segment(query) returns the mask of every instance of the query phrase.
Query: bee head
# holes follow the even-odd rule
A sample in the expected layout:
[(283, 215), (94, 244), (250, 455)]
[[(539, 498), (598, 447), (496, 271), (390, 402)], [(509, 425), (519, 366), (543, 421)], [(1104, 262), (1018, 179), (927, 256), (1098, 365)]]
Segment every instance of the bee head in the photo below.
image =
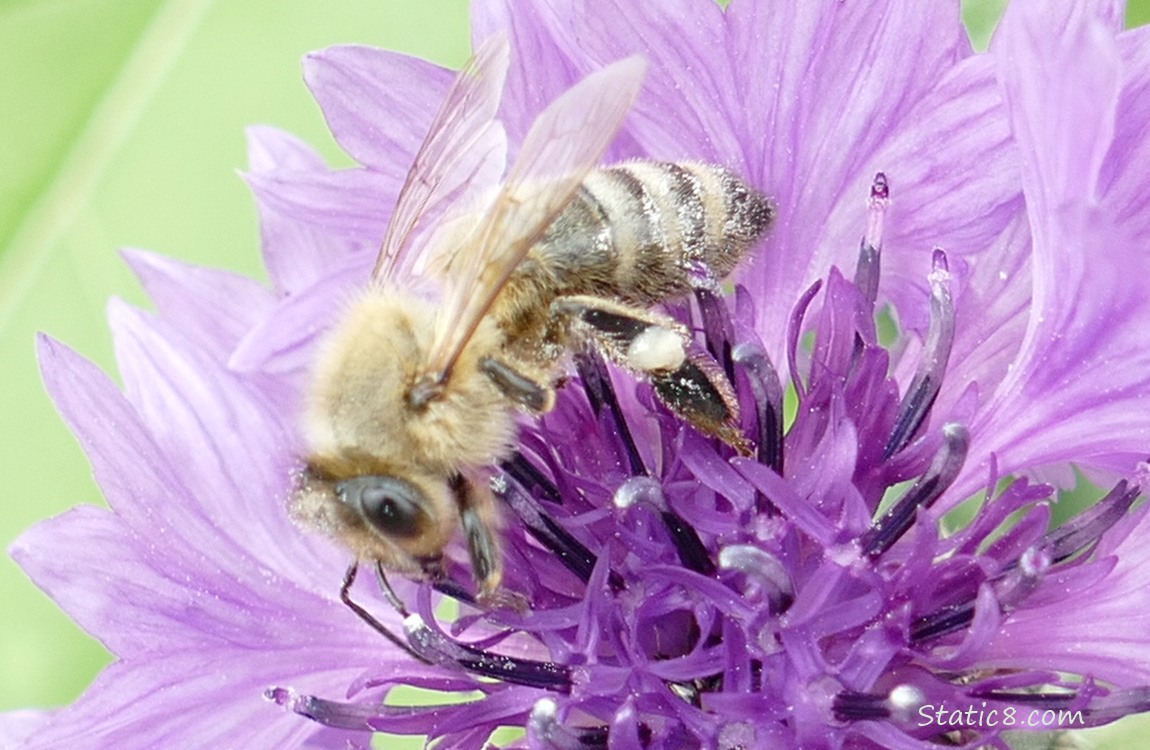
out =
[(448, 480), (431, 477), (403, 477), (382, 473), (335, 476), (311, 465), (301, 474), (290, 503), (293, 517), (341, 541), (361, 559), (381, 562), (389, 569), (414, 577), (421, 577), (437, 569), (445, 547), (455, 526), (455, 509)]

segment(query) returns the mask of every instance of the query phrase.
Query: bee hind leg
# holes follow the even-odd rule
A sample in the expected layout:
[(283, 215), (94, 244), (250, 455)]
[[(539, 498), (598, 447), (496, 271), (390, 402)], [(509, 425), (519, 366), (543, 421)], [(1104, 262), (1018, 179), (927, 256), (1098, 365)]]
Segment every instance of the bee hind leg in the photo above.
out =
[(752, 446), (738, 427), (738, 406), (733, 387), (718, 364), (703, 351), (693, 346), (686, 328), (669, 317), (657, 312), (591, 296), (578, 295), (558, 298), (552, 305), (552, 316), (565, 321), (570, 332), (599, 348), (616, 364), (647, 375), (658, 397), (670, 410), (705, 434), (719, 438), (744, 455), (752, 455)]
[(691, 353), (681, 366), (670, 372), (651, 374), (650, 379), (657, 395), (672, 411), (704, 433), (717, 437), (747, 457), (754, 455), (753, 446), (739, 428), (737, 400), (733, 389), (719, 365), (705, 353)]

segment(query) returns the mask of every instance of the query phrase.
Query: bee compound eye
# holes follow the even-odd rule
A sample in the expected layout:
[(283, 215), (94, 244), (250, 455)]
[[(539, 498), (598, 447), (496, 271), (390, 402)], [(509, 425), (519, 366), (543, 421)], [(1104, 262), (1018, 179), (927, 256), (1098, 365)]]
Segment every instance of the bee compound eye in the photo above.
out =
[(417, 535), (422, 527), (425, 514), (423, 507), (426, 501), (422, 492), (412, 484), (394, 477), (373, 475), (353, 478), (336, 483), (336, 492), (341, 500), (359, 511), (364, 520), (377, 531), (388, 536), (409, 537)]

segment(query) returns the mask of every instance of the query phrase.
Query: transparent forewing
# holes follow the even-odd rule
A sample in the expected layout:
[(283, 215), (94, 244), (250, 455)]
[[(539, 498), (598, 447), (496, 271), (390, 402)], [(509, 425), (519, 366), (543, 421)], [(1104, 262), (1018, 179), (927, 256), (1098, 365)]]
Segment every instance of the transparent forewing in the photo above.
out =
[(497, 182), (505, 165), (506, 142), (502, 125), (494, 119), (503, 93), (509, 62), (509, 43), (505, 33), (497, 33), (488, 38), (456, 77), (432, 123), (410, 169), (388, 227), (372, 277), (376, 281), (402, 279), (419, 270), (422, 252), (412, 245), (419, 227), (454, 202), (469, 189), (481, 190)]
[(430, 352), (429, 372), (444, 378), (508, 279), (547, 226), (567, 204), (590, 170), (600, 162), (637, 95), (646, 65), (640, 57), (625, 59), (590, 75), (556, 99), (539, 115), (526, 137), (504, 187), (446, 267), (447, 292), (436, 339)]

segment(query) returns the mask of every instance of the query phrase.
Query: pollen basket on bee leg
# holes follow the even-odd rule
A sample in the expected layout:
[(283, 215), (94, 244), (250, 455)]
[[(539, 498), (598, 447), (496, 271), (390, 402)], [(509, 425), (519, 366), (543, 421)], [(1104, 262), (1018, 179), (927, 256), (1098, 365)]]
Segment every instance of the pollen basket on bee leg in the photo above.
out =
[(625, 356), (629, 366), (641, 371), (648, 372), (678, 369), (686, 359), (686, 353), (681, 336), (675, 331), (657, 326), (649, 326), (633, 339), (627, 348)]

